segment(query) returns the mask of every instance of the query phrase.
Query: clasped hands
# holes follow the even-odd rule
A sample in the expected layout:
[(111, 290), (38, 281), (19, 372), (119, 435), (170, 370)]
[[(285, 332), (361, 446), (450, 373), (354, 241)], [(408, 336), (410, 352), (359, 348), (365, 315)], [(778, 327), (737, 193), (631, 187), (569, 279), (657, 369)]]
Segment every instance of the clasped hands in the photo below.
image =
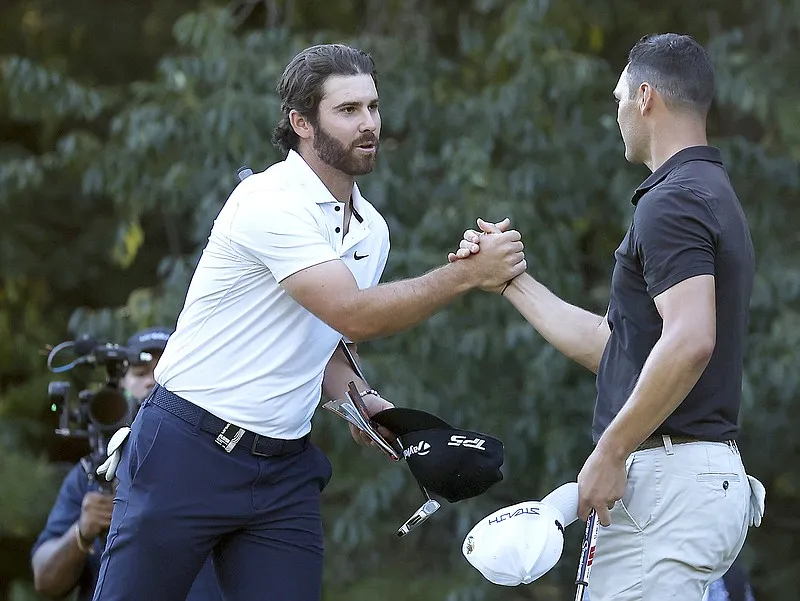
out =
[(448, 261), (452, 263), (468, 259), (474, 273), (474, 280), (478, 288), (492, 292), (501, 292), (508, 283), (527, 269), (521, 235), (518, 231), (509, 229), (511, 224), (509, 218), (497, 223), (491, 223), (479, 218), (477, 222), (480, 231), (469, 229), (465, 231), (456, 251), (448, 254)]
[[(625, 459), (614, 454), (604, 445), (598, 445), (586, 461), (577, 478), (579, 489), (579, 517), (585, 521), (592, 510), (596, 511), (601, 525), (608, 526), (611, 522), (610, 511), (618, 500), (622, 498), (626, 486), (627, 476), (625, 466)], [(449, 263), (465, 260), (473, 261), (485, 253), (487, 248), (505, 236), (514, 241), (518, 246), (516, 253), (509, 256), (511, 263), (518, 261), (511, 269), (505, 272), (493, 286), (481, 285), (482, 289), (494, 292), (502, 292), (506, 284), (526, 270), (520, 233), (509, 229), (511, 221), (507, 218), (500, 222), (494, 224), (478, 218), (477, 224), (480, 231), (469, 229), (465, 231), (456, 251), (448, 254)]]

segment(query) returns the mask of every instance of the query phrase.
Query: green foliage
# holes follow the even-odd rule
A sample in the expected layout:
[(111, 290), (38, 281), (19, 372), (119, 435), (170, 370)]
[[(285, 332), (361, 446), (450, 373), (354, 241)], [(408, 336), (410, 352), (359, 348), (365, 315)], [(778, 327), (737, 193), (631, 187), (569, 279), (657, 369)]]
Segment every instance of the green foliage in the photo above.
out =
[(8, 596), (9, 601), (36, 601), (42, 598), (36, 594), (35, 591), (30, 583), (24, 583), (21, 581), (17, 581), (12, 585), (9, 597)]
[[(41, 517), (46, 515), (55, 499), (53, 492), (52, 482), (57, 473), (49, 465), (34, 457), (29, 457), (19, 454), (9, 454), (0, 459), (0, 481), (9, 482), (24, 483), (24, 486), (14, 486), (6, 487), (0, 501), (0, 536), (29, 536), (38, 532), (42, 528)], [(15, 424), (5, 423), (0, 435), (4, 439), (8, 438), (6, 428)]]
[[(285, 64), (300, 48), (321, 41), (346, 41), (372, 52), (379, 66), (383, 122), (381, 159), (375, 172), (359, 183), (366, 195), (387, 217), (393, 242), (386, 280), (415, 275), (441, 264), (476, 216), (497, 220), (509, 215), (524, 237), (531, 272), (565, 299), (602, 314), (614, 252), (631, 215), (630, 193), (648, 172), (625, 162), (610, 96), (630, 45), (650, 30), (690, 32), (708, 46), (716, 62), (718, 93), (710, 124), (714, 143), (722, 149), (751, 224), (758, 258), (742, 416), (742, 449), (749, 469), (768, 485), (767, 516), (761, 529), (752, 531), (744, 556), (765, 599), (790, 599), (797, 559), (795, 507), (800, 500), (800, 473), (791, 458), (797, 455), (791, 428), (797, 420), (800, 276), (797, 234), (800, 150), (796, 42), (800, 20), (800, 1), (728, 3), (720, 0), (658, 12), (641, 0), (604, 1), (590, 6), (575, 1), (411, 0), (338, 2), (323, 15), (313, 4), (286, 0), (231, 9), (210, 6), (174, 19), (151, 17), (169, 3), (153, 1), (129, 26), (142, 39), (157, 39), (138, 60), (109, 42), (109, 53), (128, 57), (127, 78), (92, 78), (70, 60), (78, 50), (50, 49), (50, 59), (13, 56), (2, 59), (0, 126), (14, 133), (0, 149), (0, 417), (16, 422), (0, 431), (0, 450), (28, 446), (26, 452), (0, 453), (2, 481), (30, 472), (31, 490), (0, 505), (0, 532), (33, 537), (46, 512), (48, 470), (35, 452), (49, 434), (37, 418), (46, 380), (39, 348), (85, 330), (120, 340), (143, 325), (175, 322), (197, 256), (242, 164), (260, 170), (281, 158), (268, 142), (280, 108), (273, 88)], [(497, 435), (506, 445), (505, 479), (482, 497), (446, 507), (422, 528), (398, 543), (393, 532), (422, 500), (407, 470), (352, 444), (340, 422), (322, 413), (315, 419), (315, 439), (331, 457), (336, 474), (325, 494), (327, 541), (326, 600), (429, 598), (453, 601), (563, 598), (577, 560), (580, 526), (570, 528), (563, 561), (535, 585), (512, 590), (490, 586), (460, 557), (460, 539), (477, 519), (500, 506), (543, 495), (576, 474), (588, 452), (594, 384), (590, 375), (554, 352), (513, 309), (494, 296), (474, 292), (412, 331), (364, 345), (361, 352), (371, 382), (397, 404), (425, 408), (460, 426)], [(147, 38), (145, 20), (160, 34)]]

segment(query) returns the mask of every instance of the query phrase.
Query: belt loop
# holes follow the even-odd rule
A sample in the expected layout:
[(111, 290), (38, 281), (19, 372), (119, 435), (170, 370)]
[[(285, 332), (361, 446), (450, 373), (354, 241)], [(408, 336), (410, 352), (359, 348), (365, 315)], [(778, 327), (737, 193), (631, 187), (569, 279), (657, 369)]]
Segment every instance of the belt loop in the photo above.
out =
[(142, 402), (139, 407), (139, 409), (143, 408), (149, 404), (153, 404), (153, 399), (156, 395), (159, 388), (159, 384), (155, 383), (153, 387)]
[(674, 454), (672, 441), (670, 435), (666, 434), (663, 434), (662, 437), (663, 444), (667, 455), (672, 455)]

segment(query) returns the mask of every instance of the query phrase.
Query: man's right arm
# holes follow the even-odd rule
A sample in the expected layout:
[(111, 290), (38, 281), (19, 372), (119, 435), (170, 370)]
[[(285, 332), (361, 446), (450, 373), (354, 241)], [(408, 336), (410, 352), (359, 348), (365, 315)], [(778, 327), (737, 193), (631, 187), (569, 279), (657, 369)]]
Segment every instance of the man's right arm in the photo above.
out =
[[(522, 274), (509, 283), (502, 293), (537, 331), (552, 345), (563, 354), (597, 374), (601, 358), (610, 334), (607, 318), (591, 313), (564, 301), (551, 292), (543, 285), (527, 274)], [(477, 224), (485, 235), (467, 229), (457, 251), (449, 254), (448, 259), (452, 264), (480, 254), (484, 246), (492, 237), (507, 230), (511, 222), (507, 219), (498, 223), (493, 223), (478, 219)]]
[(497, 286), (523, 272), (526, 268), (519, 233), (511, 230), (484, 243), (480, 254), (458, 262), (445, 265), (419, 277), (380, 285), (361, 290), (345, 264), (338, 260), (327, 261), (302, 270), (282, 280), (281, 285), (297, 302), (330, 326), (355, 342), (393, 334), (416, 325), (472, 288)]
[[(113, 497), (109, 494), (87, 490), (86, 473), (80, 463), (65, 478), (40, 539), (41, 543), (36, 547), (31, 560), (35, 589), (41, 594), (52, 597), (62, 597), (75, 587), (86, 564), (86, 556), (94, 546), (95, 539), (103, 532), (107, 531), (110, 524), (113, 507)], [(79, 531), (82, 536), (79, 544), (78, 535)]]
[(570, 304), (556, 296), (543, 285), (527, 274), (523, 274), (512, 281), (503, 294), (538, 332), (552, 345), (563, 354), (597, 374), (601, 358), (610, 334), (607, 319)]
[(273, 276), (295, 301), (354, 343), (393, 334), (416, 325), (464, 293), (474, 288), (498, 286), (523, 272), (526, 267), (520, 233), (509, 230), (484, 244), (481, 254), (455, 264), (448, 264), (416, 278), (361, 289), (349, 269), (341, 259), (313, 207), (286, 196), (286, 202), (279, 202), (280, 191), (275, 191), (272, 198), (265, 200), (263, 191), (255, 189), (238, 199), (235, 216), (230, 223), (219, 227), (241, 252), (267, 267)]
[(37, 592), (43, 595), (56, 598), (63, 597), (76, 586), (86, 562), (86, 553), (78, 547), (76, 535), (76, 522), (60, 536), (46, 541), (34, 552), (32, 559), (32, 566), (34, 578), (34, 585)]

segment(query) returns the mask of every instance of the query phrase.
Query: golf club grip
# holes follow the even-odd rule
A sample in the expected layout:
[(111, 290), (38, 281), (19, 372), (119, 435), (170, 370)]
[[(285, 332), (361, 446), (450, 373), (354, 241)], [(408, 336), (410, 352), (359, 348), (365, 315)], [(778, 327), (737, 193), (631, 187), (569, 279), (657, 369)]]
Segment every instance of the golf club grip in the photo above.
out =
[(586, 587), (588, 586), (590, 574), (594, 558), (599, 525), (597, 517), (596, 511), (592, 510), (588, 516), (581, 552), (576, 580), (576, 592), (575, 601), (582, 601)]
[(342, 349), (348, 362), (353, 369), (356, 374), (364, 383), (368, 385), (366, 377), (347, 346), (343, 338), (339, 340), (339, 345)]

